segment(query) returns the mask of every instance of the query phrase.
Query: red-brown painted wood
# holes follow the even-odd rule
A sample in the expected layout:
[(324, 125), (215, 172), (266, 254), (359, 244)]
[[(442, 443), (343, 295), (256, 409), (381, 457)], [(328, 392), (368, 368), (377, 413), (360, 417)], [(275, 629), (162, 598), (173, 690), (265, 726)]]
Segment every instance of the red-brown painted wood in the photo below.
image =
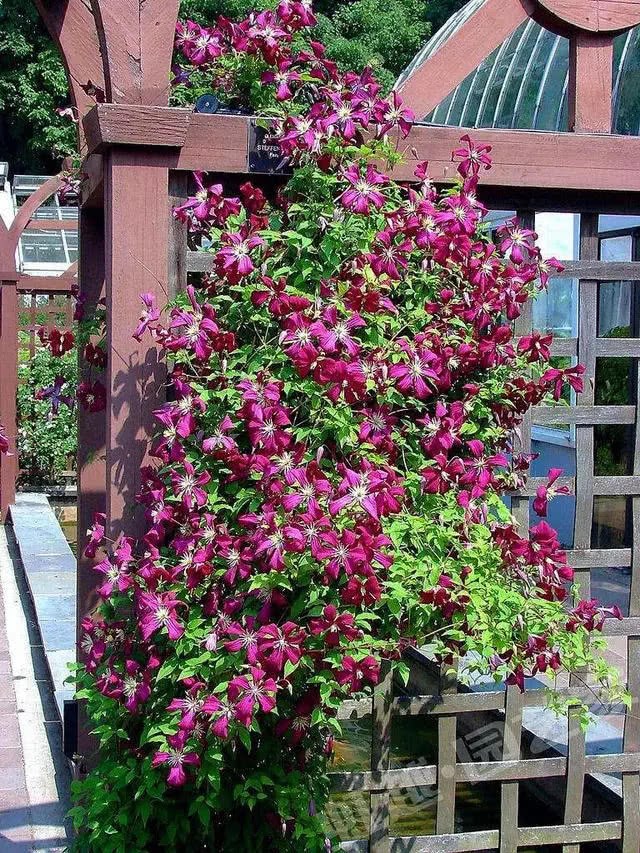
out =
[[(105, 86), (103, 66), (97, 30), (92, 10), (85, 0), (36, 0), (36, 5), (43, 20), (58, 47), (65, 65), (73, 102), (81, 117), (95, 104), (95, 98), (89, 95), (85, 90), (90, 84), (104, 91)], [(83, 139), (80, 131), (81, 150), (83, 150)]]
[(574, 29), (598, 33), (605, 33), (620, 32), (635, 26), (640, 23), (640, 0), (535, 0), (541, 8), (552, 15), (559, 21)]
[(179, 5), (179, 0), (91, 0), (103, 54), (107, 100), (118, 103), (167, 104), (170, 86), (170, 70)]
[(460, 27), (453, 38), (449, 39), (406, 80), (399, 89), (403, 98), (419, 119), (427, 115), (488, 56), (498, 47), (533, 13), (534, 7), (532, 0), (488, 0)]
[(154, 428), (153, 410), (161, 404), (164, 391), (165, 368), (148, 336), (140, 344), (131, 337), (141, 310), (140, 293), (153, 292), (162, 306), (167, 300), (168, 263), (167, 243), (169, 230), (168, 170), (158, 165), (153, 150), (139, 151), (116, 148), (105, 156), (105, 230), (108, 369), (107, 373), (106, 508), (110, 534), (114, 538), (122, 532), (134, 536), (143, 534), (144, 518), (135, 498), (140, 486), (140, 468), (147, 458), (148, 442)]
[(9, 507), (14, 503), (18, 466), (16, 441), (17, 433), (18, 347), (18, 309), (16, 281), (0, 281), (0, 422), (4, 427), (9, 443), (9, 454), (0, 457), (0, 509), (2, 521), (6, 521)]
[(613, 121), (613, 103), (612, 99), (613, 81), (613, 36), (588, 34), (579, 32), (572, 36), (570, 42), (569, 109), (569, 130), (580, 132), (611, 133)]

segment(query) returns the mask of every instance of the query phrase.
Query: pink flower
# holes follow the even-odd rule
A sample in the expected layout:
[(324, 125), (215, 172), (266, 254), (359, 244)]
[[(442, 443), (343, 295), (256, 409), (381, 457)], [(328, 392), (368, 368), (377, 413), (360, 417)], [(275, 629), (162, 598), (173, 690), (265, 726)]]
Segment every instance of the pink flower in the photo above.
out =
[(568, 486), (555, 486), (556, 481), (563, 475), (563, 469), (554, 468), (549, 470), (548, 477), (548, 484), (538, 487), (536, 493), (536, 497), (533, 502), (533, 509), (539, 517), (547, 517), (548, 501), (558, 495), (570, 495), (570, 490)]
[(227, 629), (227, 634), (233, 638), (224, 644), (226, 650), (233, 653), (244, 652), (246, 656), (247, 663), (253, 666), (257, 664), (258, 660), (258, 645), (259, 637), (258, 632), (255, 626), (255, 619), (251, 617), (246, 617), (245, 624), (235, 623), (231, 624)]
[(184, 769), (184, 765), (196, 767), (200, 767), (200, 757), (194, 751), (187, 751), (186, 746), (189, 736), (187, 732), (181, 730), (175, 735), (167, 737), (168, 747), (166, 751), (159, 751), (155, 753), (152, 762), (152, 767), (157, 767), (163, 764), (168, 764), (170, 769), (167, 779), (169, 785), (175, 787), (183, 786), (188, 779)]
[(154, 302), (154, 295), (151, 293), (143, 293), (140, 297), (144, 307), (139, 323), (133, 335), (136, 340), (140, 341), (145, 331), (159, 320), (161, 314), (160, 310), (155, 307)]
[(95, 570), (105, 575), (105, 582), (98, 588), (98, 592), (102, 598), (110, 598), (116, 591), (122, 593), (134, 586), (134, 581), (131, 574), (133, 555), (134, 540), (128, 537), (122, 537), (118, 543), (112, 557), (107, 557), (95, 566)]
[(89, 536), (89, 540), (86, 545), (84, 551), (84, 556), (90, 559), (95, 558), (97, 551), (105, 541), (105, 531), (106, 515), (103, 513), (95, 513), (92, 527), (87, 532), (87, 536)]
[(281, 675), (287, 662), (297, 665), (302, 655), (302, 648), (306, 635), (305, 631), (294, 622), (288, 621), (281, 626), (272, 624), (264, 626), (258, 631), (260, 661), (267, 671), (274, 675)]
[(378, 684), (380, 673), (380, 665), (376, 659), (371, 656), (367, 656), (358, 661), (349, 655), (342, 658), (341, 667), (335, 674), (336, 680), (341, 686), (348, 686), (349, 692), (354, 693), (362, 689), (363, 684), (365, 681), (373, 685)]
[(277, 686), (275, 681), (267, 676), (264, 671), (256, 667), (251, 667), (250, 677), (240, 676), (236, 677), (229, 682), (228, 695), (231, 702), (235, 703), (234, 714), (239, 723), (247, 728), (251, 726), (254, 714), (259, 710), (265, 713), (270, 713), (276, 708), (276, 700)]
[(171, 472), (171, 479), (174, 495), (181, 500), (183, 505), (189, 510), (196, 506), (200, 507), (206, 505), (208, 498), (207, 493), (202, 487), (210, 483), (211, 477), (207, 471), (197, 475), (193, 466), (188, 460), (184, 460), (181, 466), (182, 470), (178, 469)]
[(264, 240), (256, 235), (251, 235), (246, 231), (224, 234), (222, 240), (226, 245), (216, 253), (216, 260), (219, 265), (221, 274), (232, 282), (237, 281), (247, 276), (255, 269), (251, 254), (252, 250), (264, 244)]
[(177, 641), (184, 633), (184, 628), (177, 617), (177, 608), (184, 603), (172, 593), (140, 593), (137, 600), (139, 615), (139, 625), (142, 636), (145, 641), (149, 640), (156, 632), (166, 629), (170, 640)]
[(469, 135), (465, 135), (460, 139), (464, 146), (454, 151), (453, 157), (462, 158), (458, 170), (462, 177), (477, 176), (482, 168), (489, 170), (492, 166), (492, 158), (489, 156), (492, 149), (490, 145), (477, 144), (472, 141)]
[(324, 608), (322, 617), (310, 620), (310, 629), (313, 636), (322, 635), (324, 643), (330, 648), (334, 648), (340, 645), (344, 640), (351, 641), (359, 638), (362, 633), (356, 626), (353, 615), (349, 613), (339, 614), (335, 605), (328, 605)]
[(369, 165), (363, 177), (360, 167), (354, 164), (343, 170), (343, 176), (351, 185), (340, 197), (340, 202), (348, 209), (356, 213), (368, 215), (372, 206), (377, 209), (382, 208), (385, 202), (385, 196), (376, 187), (388, 185), (388, 178), (379, 172), (373, 165)]

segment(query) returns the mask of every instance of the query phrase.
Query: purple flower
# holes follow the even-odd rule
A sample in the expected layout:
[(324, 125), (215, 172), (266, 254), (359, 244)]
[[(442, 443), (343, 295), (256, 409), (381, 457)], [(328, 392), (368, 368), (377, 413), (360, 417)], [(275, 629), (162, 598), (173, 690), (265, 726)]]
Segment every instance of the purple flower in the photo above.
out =
[(385, 202), (385, 196), (375, 187), (387, 185), (389, 178), (380, 173), (373, 165), (369, 165), (363, 177), (360, 167), (354, 164), (342, 171), (343, 176), (351, 186), (343, 192), (339, 199), (346, 208), (357, 213), (368, 215), (372, 206), (377, 209), (382, 208)]
[(177, 608), (185, 604), (172, 593), (141, 593), (138, 597), (137, 602), (140, 613), (139, 626), (143, 638), (146, 642), (158, 631), (166, 629), (170, 640), (177, 641), (184, 633), (184, 628), (177, 617)]
[(200, 758), (196, 752), (186, 750), (186, 744), (189, 736), (187, 732), (181, 730), (175, 735), (167, 737), (168, 747), (167, 751), (160, 751), (155, 754), (151, 764), (154, 768), (166, 763), (170, 768), (167, 781), (170, 786), (179, 787), (186, 783), (187, 777), (183, 766), (188, 765), (196, 767), (200, 767)]

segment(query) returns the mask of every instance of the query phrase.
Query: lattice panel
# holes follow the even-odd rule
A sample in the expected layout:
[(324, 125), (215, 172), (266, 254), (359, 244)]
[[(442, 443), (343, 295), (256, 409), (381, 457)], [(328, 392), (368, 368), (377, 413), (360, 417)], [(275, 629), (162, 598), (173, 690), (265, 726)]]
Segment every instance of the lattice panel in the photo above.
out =
[[(567, 755), (522, 759), (524, 710), (546, 707), (544, 691), (530, 690), (523, 694), (516, 688), (460, 693), (454, 677), (442, 671), (436, 694), (408, 697), (395, 695), (388, 672), (370, 699), (345, 703), (338, 716), (344, 720), (372, 719), (372, 742), (370, 770), (331, 773), (335, 793), (364, 793), (370, 796), (368, 837), (345, 841), (340, 846), (347, 853), (470, 853), (487, 850), (511, 853), (532, 846), (561, 845), (564, 853), (580, 853), (582, 843), (616, 843), (623, 853), (638, 853), (640, 834), (640, 515), (640, 432), (634, 428), (639, 421), (640, 371), (634, 370), (636, 390), (631, 401), (623, 405), (596, 405), (595, 390), (597, 358), (631, 357), (636, 365), (640, 357), (640, 338), (598, 338), (598, 290), (600, 282), (633, 281), (640, 289), (640, 262), (606, 262), (599, 260), (598, 215), (581, 214), (580, 261), (568, 262), (563, 277), (579, 280), (579, 337), (555, 340), (551, 355), (574, 358), (586, 366), (585, 389), (572, 407), (536, 407), (527, 415), (516, 442), (522, 452), (532, 451), (532, 426), (572, 425), (576, 434), (576, 475), (561, 480), (577, 498), (573, 549), (567, 553), (584, 597), (590, 596), (592, 568), (631, 568), (630, 615), (622, 622), (607, 622), (605, 634), (628, 637), (628, 687), (634, 702), (626, 716), (622, 754), (587, 754), (584, 734), (575, 715), (566, 720)], [(391, 759), (391, 732), (394, 719), (406, 716), (436, 719), (438, 739), (436, 763), (394, 770)], [(390, 797), (395, 791), (437, 786), (435, 834), (427, 836), (394, 837), (391, 830)], [(459, 783), (498, 783), (501, 787), (499, 828), (479, 831), (456, 832), (456, 790)], [(633, 508), (632, 547), (619, 548), (591, 548), (595, 497), (630, 496)], [(623, 476), (597, 476), (594, 467), (595, 425), (627, 425), (635, 431), (633, 473)], [(566, 785), (563, 822), (539, 826), (522, 826), (519, 820), (519, 788), (523, 782), (564, 781)], [(491, 714), (502, 725), (499, 760), (459, 761), (456, 753), (459, 722), (474, 714)], [(585, 778), (597, 774), (619, 774), (622, 778), (622, 820), (589, 821), (584, 811)], [(184, 231), (174, 223), (171, 243), (176, 247), (171, 286), (173, 292), (184, 287), (188, 274), (203, 274), (213, 269), (210, 254), (187, 251)], [(531, 477), (525, 490), (512, 498), (512, 511), (524, 530), (529, 526), (529, 503), (542, 479)], [(587, 702), (594, 699), (592, 690), (577, 679), (557, 693)], [(529, 304), (515, 327), (518, 336), (532, 329), (532, 308)], [(173, 204), (185, 195), (184, 182), (172, 181)], [(518, 214), (526, 227), (535, 227), (535, 213), (525, 209)]]

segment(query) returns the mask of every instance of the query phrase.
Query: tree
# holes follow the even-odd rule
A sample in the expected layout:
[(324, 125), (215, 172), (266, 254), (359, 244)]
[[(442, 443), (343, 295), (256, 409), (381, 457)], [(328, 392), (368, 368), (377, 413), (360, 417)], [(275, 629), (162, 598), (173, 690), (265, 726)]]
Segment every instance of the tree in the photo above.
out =
[(65, 72), (58, 53), (43, 25), (34, 6), (24, 0), (0, 0), (0, 150), (14, 171), (45, 172), (55, 170), (57, 161), (74, 148), (75, 133), (69, 122), (56, 114), (56, 108), (68, 105), (68, 88)]

